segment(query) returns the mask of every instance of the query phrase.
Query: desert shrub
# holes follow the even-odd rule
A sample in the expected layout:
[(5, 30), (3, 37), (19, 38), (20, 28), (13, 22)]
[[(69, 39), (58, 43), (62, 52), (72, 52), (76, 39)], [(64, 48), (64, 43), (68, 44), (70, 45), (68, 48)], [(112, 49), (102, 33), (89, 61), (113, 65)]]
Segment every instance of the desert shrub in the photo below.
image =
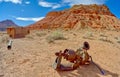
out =
[(98, 39), (105, 42), (114, 43), (109, 39), (107, 38), (109, 37), (101, 37)]
[(36, 32), (36, 35), (40, 37), (45, 36), (47, 34), (44, 32)]
[(48, 36), (47, 35), (46, 41), (47, 39), (48, 43), (54, 42), (54, 40), (65, 40), (66, 39), (63, 34), (63, 33), (59, 31), (55, 31), (52, 33)]
[(64, 40), (65, 38), (62, 32), (56, 31), (54, 33), (53, 31), (52, 38), (55, 40)]
[(92, 32), (88, 32), (84, 34), (83, 37), (85, 39), (89, 39), (93, 40), (94, 38), (93, 37), (93, 33)]
[(9, 36), (7, 35), (4, 35), (0, 36), (0, 43), (3, 43), (8, 41), (9, 40)]
[(34, 39), (32, 35), (29, 34), (29, 35), (24, 36), (29, 39)]
[(117, 41), (117, 43), (120, 43), (120, 37), (115, 37)]
[(54, 41), (54, 39), (50, 36), (49, 35), (46, 39), (48, 43), (53, 43)]
[(100, 36), (103, 37), (108, 37), (104, 34), (106, 33), (100, 33)]

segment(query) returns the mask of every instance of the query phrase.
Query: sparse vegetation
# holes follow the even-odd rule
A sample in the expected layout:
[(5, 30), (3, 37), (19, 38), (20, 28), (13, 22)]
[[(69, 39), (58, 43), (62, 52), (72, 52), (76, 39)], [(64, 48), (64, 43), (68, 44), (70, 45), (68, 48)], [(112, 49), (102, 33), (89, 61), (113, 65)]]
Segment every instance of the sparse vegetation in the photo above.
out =
[(32, 35), (28, 34), (30, 35), (26, 35), (26, 38), (30, 39), (34, 39)]
[(117, 41), (117, 43), (120, 43), (120, 37), (115, 37), (115, 38)]
[(83, 35), (84, 40), (85, 39), (89, 39), (93, 40), (94, 38), (93, 37), (93, 33), (91, 32), (87, 32), (87, 33)]
[(103, 37), (108, 37), (104, 34), (106, 33), (100, 33), (100, 36)]
[(48, 36), (46, 39), (48, 43), (53, 43), (54, 41), (53, 37), (52, 36)]
[(40, 37), (45, 36), (47, 34), (44, 32), (36, 32), (36, 35)]
[(8, 41), (9, 37), (8, 35), (2, 35), (0, 38), (0, 43), (4, 43)]
[(63, 33), (59, 31), (55, 31), (52, 33), (48, 36), (47, 35), (46, 41), (47, 39), (48, 43), (54, 42), (54, 40), (65, 40), (66, 39), (63, 34)]
[(106, 37), (100, 37), (99, 40), (106, 42), (112, 43), (113, 45), (113, 42), (109, 39), (108, 39), (107, 35)]
[(100, 31), (99, 39), (98, 40), (106, 42), (113, 44), (113, 42), (110, 38), (109, 36), (111, 36), (105, 33), (107, 32), (103, 31), (101, 33)]

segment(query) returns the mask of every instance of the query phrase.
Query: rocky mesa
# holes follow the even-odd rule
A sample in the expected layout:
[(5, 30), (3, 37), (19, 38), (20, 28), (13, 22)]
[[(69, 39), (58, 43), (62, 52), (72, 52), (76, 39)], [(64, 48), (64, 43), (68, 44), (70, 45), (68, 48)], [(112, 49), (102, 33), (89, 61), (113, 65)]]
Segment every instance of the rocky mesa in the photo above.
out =
[(107, 6), (103, 5), (99, 5), (94, 4), (90, 5), (75, 5), (69, 9), (61, 11), (57, 11), (49, 12), (44, 19), (41, 20), (33, 24), (28, 26), (29, 29), (47, 29), (62, 28), (78, 29), (89, 27), (96, 29), (107, 29), (109, 30), (120, 29), (120, 20), (115, 17), (116, 16), (112, 14)]

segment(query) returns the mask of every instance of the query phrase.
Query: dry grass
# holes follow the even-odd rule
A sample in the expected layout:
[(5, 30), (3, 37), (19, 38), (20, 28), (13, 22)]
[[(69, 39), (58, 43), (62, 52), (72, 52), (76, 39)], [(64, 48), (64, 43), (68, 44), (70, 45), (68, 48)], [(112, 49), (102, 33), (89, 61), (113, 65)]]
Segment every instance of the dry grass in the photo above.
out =
[(55, 41), (56, 40), (66, 40), (66, 39), (61, 31), (55, 31), (53, 32), (49, 35), (46, 37), (47, 42), (50, 43)]
[(85, 39), (87, 39), (94, 40), (93, 36), (94, 38), (94, 36), (92, 32), (88, 32), (84, 34), (83, 37)]
[(108, 37), (104, 34), (106, 33), (100, 33), (100, 36), (103, 37)]
[(37, 37), (42, 37), (48, 34), (46, 33), (48, 32), (42, 31), (31, 31), (29, 35), (26, 35), (26, 38), (31, 39), (35, 39)]
[(114, 44), (113, 43), (107, 36), (105, 37), (100, 37), (99, 40), (106, 42)]
[(117, 43), (120, 43), (120, 37), (115, 37), (115, 38), (117, 41)]
[(40, 37), (45, 36), (47, 34), (44, 32), (36, 32), (36, 35)]
[(8, 41), (9, 37), (8, 35), (3, 35), (1, 36), (0, 37), (0, 43), (6, 43)]
[(34, 39), (34, 37), (30, 34), (25, 36), (25, 37), (29, 39)]

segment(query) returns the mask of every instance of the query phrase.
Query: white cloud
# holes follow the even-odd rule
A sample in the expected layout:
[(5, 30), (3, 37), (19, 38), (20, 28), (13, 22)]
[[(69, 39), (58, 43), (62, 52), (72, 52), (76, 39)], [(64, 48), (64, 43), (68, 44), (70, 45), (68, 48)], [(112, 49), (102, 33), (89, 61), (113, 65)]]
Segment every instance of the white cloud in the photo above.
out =
[(22, 0), (0, 0), (0, 2), (4, 1), (5, 2), (11, 2), (17, 4), (21, 4), (22, 2)]
[(91, 4), (103, 4), (108, 0), (63, 0), (61, 1), (65, 4), (67, 4), (71, 6), (77, 4), (86, 4), (84, 5)]
[(32, 18), (28, 18), (20, 17), (16, 17), (16, 20), (27, 21), (34, 21), (35, 22), (40, 20), (44, 18), (44, 17)]
[(93, 4), (103, 4), (108, 0), (61, 0), (61, 3), (59, 3), (61, 4), (48, 2), (44, 0), (39, 0), (39, 5), (43, 7), (51, 7), (53, 9), (60, 8), (58, 7), (66, 6), (67, 5), (72, 6), (76, 4), (86, 4), (84, 5)]
[(52, 3), (51, 3), (40, 1), (39, 4), (40, 6), (45, 7), (52, 7)]
[(39, 5), (43, 7), (52, 7), (50, 8), (55, 9), (61, 7), (61, 5), (56, 3), (52, 3), (44, 1), (39, 1)]
[(30, 2), (28, 1), (26, 1), (25, 4), (30, 4)]
[(59, 4), (57, 4), (51, 7), (54, 9), (61, 7), (61, 5)]

